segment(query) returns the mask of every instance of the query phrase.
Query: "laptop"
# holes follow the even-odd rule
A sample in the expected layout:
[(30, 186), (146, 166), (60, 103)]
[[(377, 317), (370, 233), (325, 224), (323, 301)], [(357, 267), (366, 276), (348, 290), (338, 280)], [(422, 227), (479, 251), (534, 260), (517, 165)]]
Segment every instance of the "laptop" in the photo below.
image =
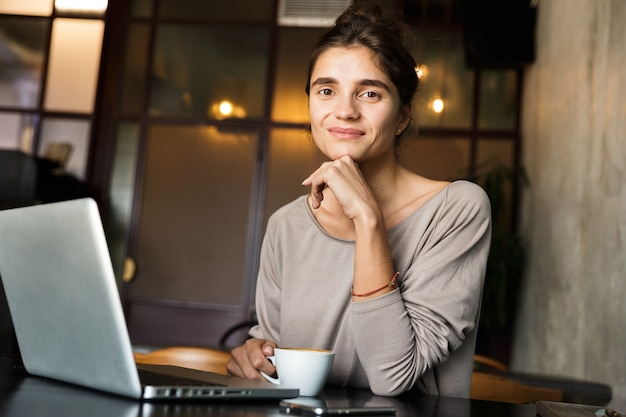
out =
[[(0, 211), (0, 273), (24, 366), (28, 373), (119, 395), (145, 400), (205, 398), (218, 399), (236, 398), (269, 399), (291, 398), (298, 396), (300, 390), (263, 381), (257, 381), (174, 366), (136, 364), (124, 316), (98, 207), (94, 199), (84, 198), (73, 200)], [(158, 384), (141, 382), (140, 373), (159, 373), (164, 380)]]

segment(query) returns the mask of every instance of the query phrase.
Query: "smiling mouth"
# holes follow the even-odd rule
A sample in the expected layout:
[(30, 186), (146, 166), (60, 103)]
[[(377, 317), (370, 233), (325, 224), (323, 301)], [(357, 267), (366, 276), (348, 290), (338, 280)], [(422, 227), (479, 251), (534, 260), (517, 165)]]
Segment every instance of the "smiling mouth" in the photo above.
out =
[(334, 128), (330, 128), (329, 131), (332, 135), (338, 138), (347, 139), (353, 139), (362, 137), (364, 134), (364, 132), (358, 129), (348, 128), (340, 128), (336, 127)]

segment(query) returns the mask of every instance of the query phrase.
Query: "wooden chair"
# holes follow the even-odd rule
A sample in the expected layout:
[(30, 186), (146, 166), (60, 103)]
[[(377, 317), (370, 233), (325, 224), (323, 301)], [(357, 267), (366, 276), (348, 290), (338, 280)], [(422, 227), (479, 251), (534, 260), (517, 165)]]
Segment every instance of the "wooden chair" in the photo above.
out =
[(63, 173), (65, 170), (68, 161), (72, 153), (73, 149), (73, 144), (64, 142), (50, 142), (47, 146), (43, 156), (46, 160), (52, 161), (58, 164), (58, 167), (53, 170), (53, 173)]
[(135, 362), (143, 364), (152, 364), (171, 365), (207, 371), (222, 374), (226, 374), (226, 364), (230, 357), (229, 353), (221, 350), (215, 349), (192, 347), (166, 347), (147, 352), (134, 352)]
[(534, 403), (538, 401), (563, 401), (563, 393), (560, 389), (532, 386), (520, 383), (510, 378), (508, 378), (506, 374), (508, 370), (504, 364), (489, 358), (479, 355), (475, 355), (474, 360), (476, 365), (472, 377), (472, 383), (471, 387), (470, 398), (474, 399), (514, 403)]
[(474, 399), (514, 403), (534, 403), (538, 401), (563, 401), (563, 393), (557, 389), (534, 387), (522, 384), (505, 377), (481, 372), (473, 372), (470, 398)]

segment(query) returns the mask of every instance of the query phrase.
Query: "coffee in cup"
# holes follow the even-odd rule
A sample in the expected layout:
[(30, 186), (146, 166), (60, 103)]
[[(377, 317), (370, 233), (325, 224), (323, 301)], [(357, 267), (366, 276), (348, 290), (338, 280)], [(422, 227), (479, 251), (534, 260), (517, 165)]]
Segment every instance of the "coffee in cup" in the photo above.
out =
[(276, 366), (278, 378), (274, 378), (262, 372), (263, 377), (272, 383), (299, 388), (301, 396), (316, 396), (321, 390), (325, 384), (334, 360), (334, 353), (328, 350), (323, 350), (303, 348), (281, 348), (274, 348), (274, 355), (267, 358)]

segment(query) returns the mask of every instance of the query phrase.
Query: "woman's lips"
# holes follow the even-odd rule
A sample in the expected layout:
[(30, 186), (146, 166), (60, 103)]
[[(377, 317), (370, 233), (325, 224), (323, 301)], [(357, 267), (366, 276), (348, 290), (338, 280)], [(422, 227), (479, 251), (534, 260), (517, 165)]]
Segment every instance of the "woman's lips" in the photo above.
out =
[(359, 138), (363, 136), (364, 132), (358, 129), (350, 128), (346, 128), (334, 127), (329, 129), (329, 131), (333, 136), (344, 139), (350, 139)]

